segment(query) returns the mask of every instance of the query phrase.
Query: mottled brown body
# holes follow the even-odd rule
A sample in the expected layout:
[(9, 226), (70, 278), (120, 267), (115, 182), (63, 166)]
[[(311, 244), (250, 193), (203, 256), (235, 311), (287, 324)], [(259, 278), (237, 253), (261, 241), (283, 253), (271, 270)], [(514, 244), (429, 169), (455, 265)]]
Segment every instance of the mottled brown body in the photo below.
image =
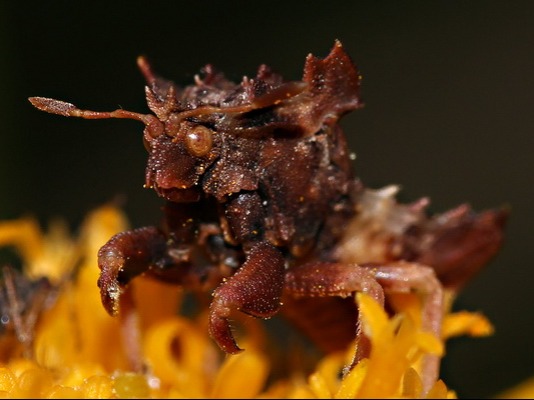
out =
[[(81, 110), (71, 104), (47, 98), (30, 98), (31, 102), (39, 109), (56, 114), (86, 118), (131, 118), (145, 123), (144, 142), (149, 154), (144, 184), (167, 200), (162, 227), (146, 227), (118, 234), (102, 247), (99, 253), (100, 278), (98, 282), (104, 306), (113, 315), (134, 308), (121, 306), (131, 280), (140, 273), (175, 282), (191, 290), (213, 290), (209, 329), (211, 336), (226, 353), (240, 352), (230, 329), (229, 318), (233, 312), (240, 311), (256, 317), (269, 318), (277, 313), (284, 301), (283, 313), (327, 351), (339, 349), (356, 337), (360, 340), (355, 363), (369, 351), (359, 325), (354, 300), (348, 301), (356, 291), (365, 291), (383, 305), (388, 291), (419, 291), (425, 298), (423, 313), (424, 328), (439, 336), (442, 310), (442, 284), (458, 288), (495, 254), (501, 243), (505, 214), (502, 210), (476, 215), (465, 207), (441, 216), (427, 217), (424, 213), (425, 199), (407, 206), (396, 204), (391, 191), (375, 192), (365, 188), (353, 174), (345, 137), (338, 124), (339, 118), (362, 105), (359, 95), (360, 75), (341, 45), (338, 41), (325, 59), (307, 56), (302, 81), (286, 81), (263, 65), (254, 79), (244, 78), (240, 85), (230, 82), (208, 65), (192, 85), (182, 89), (154, 74), (145, 59), (139, 58), (139, 65), (148, 83), (146, 90), (148, 106), (154, 114), (140, 114), (123, 110), (104, 112)], [(428, 358), (425, 382), (427, 388), (437, 374), (438, 360)]]

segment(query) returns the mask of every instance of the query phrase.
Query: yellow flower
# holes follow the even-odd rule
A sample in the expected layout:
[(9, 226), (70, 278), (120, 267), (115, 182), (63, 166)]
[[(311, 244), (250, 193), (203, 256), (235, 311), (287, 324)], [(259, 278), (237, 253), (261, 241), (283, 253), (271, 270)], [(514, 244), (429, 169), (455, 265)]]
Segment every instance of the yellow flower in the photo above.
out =
[[(443, 325), (442, 341), (422, 331), (419, 319), (421, 306), (416, 295), (405, 294), (393, 296), (391, 300), (395, 314), (391, 317), (367, 295), (357, 293), (357, 300), (372, 347), (371, 355), (342, 377), (340, 373), (353, 357), (354, 345), (342, 353), (329, 354), (318, 362), (309, 376), (297, 370), (288, 376), (274, 379), (272, 358), (264, 349), (268, 337), (259, 321), (247, 317), (244, 336), (240, 341), (247, 350), (235, 356), (222, 356), (207, 334), (207, 316), (204, 312), (192, 318), (175, 313), (182, 296), (181, 288), (141, 277), (131, 282), (138, 307), (142, 347), (147, 371), (142, 374), (131, 371), (126, 347), (121, 342), (119, 319), (110, 317), (103, 309), (96, 283), (99, 274), (96, 257), (98, 249), (114, 234), (127, 228), (126, 218), (113, 206), (104, 206), (89, 214), (76, 240), (70, 237), (62, 224), (55, 223), (45, 235), (32, 219), (23, 219), (0, 224), (0, 245), (13, 245), (18, 249), (24, 264), (24, 275), (29, 282), (45, 276), (58, 293), (52, 305), (40, 304), (39, 320), (25, 326), (32, 331), (30, 339), (21, 344), (8, 329), (0, 337), (0, 397), (61, 398), (404, 398), (419, 398), (423, 396), (420, 374), (422, 357), (429, 354), (440, 357), (444, 351), (444, 341), (449, 337), (464, 334), (479, 336), (492, 333), (491, 325), (482, 315), (465, 312), (447, 315)], [(426, 398), (454, 398), (456, 394), (438, 379), (427, 394)], [(25, 301), (31, 306), (33, 299), (30, 295)], [(22, 315), (24, 321), (28, 322), (28, 315)]]
[(495, 398), (498, 399), (530, 399), (534, 398), (534, 377), (530, 377), (524, 381), (498, 394)]

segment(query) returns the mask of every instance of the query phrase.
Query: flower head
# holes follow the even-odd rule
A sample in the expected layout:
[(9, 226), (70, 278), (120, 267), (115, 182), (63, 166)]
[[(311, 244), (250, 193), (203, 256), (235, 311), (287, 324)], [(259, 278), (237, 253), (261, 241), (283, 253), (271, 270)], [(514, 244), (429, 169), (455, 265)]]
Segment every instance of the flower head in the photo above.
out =
[[(299, 369), (280, 379), (275, 373), (272, 356), (265, 350), (269, 335), (258, 320), (247, 318), (242, 340), (247, 350), (237, 355), (223, 357), (208, 336), (206, 312), (187, 317), (176, 311), (184, 295), (179, 287), (141, 277), (133, 282), (133, 295), (138, 304), (140, 341), (145, 361), (145, 370), (141, 373), (130, 370), (128, 347), (122, 341), (120, 320), (109, 316), (102, 307), (97, 284), (98, 272), (96, 256), (99, 248), (114, 234), (125, 229), (127, 222), (123, 214), (113, 206), (104, 206), (89, 214), (77, 238), (71, 238), (62, 224), (54, 224), (47, 233), (42, 233), (36, 222), (27, 218), (0, 224), (0, 244), (16, 246), (23, 261), (22, 275), (9, 268), (4, 278), (4, 301), (4, 317), (9, 320), (0, 338), (0, 395), (5, 397), (58, 398), (397, 398), (419, 398), (423, 396), (420, 372), (425, 354), (441, 358), (444, 352), (444, 342), (449, 337), (464, 334), (482, 336), (492, 333), (491, 325), (482, 315), (466, 312), (446, 314), (441, 341), (421, 329), (420, 313), (421, 305), (416, 294), (399, 294), (392, 297), (393, 316), (388, 315), (371, 297), (358, 293), (356, 299), (363, 317), (364, 329), (372, 344), (371, 354), (349, 371), (342, 372), (354, 355), (354, 345), (345, 351), (326, 355), (313, 367), (314, 372), (307, 376)], [(425, 397), (432, 398), (454, 398), (456, 394), (438, 379)], [(44, 289), (48, 302), (37, 296), (39, 286)], [(23, 286), (15, 280), (27, 282), (30, 289), (20, 290)], [(26, 340), (21, 340), (21, 330), (26, 332)], [(44, 278), (47, 285), (37, 285)]]

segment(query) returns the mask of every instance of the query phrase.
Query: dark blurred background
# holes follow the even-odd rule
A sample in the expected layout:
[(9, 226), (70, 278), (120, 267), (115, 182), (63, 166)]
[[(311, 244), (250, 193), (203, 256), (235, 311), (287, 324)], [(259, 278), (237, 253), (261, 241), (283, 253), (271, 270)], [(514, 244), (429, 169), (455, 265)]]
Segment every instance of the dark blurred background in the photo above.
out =
[(343, 123), (357, 157), (354, 168), (365, 183), (374, 188), (393, 183), (402, 185), (401, 200), (408, 201), (430, 195), (432, 211), (443, 211), (466, 201), (479, 210), (508, 204), (512, 211), (503, 250), (463, 292), (456, 303), (456, 308), (484, 312), (496, 326), (496, 335), (485, 339), (452, 339), (443, 363), (443, 378), (462, 397), (491, 397), (534, 373), (534, 322), (532, 284), (534, 278), (533, 211), (534, 89), (534, 1), (335, 1), (304, 2), (273, 1), (149, 2), (0, 2), (0, 130), (0, 218), (9, 220), (31, 212), (44, 224), (52, 217), (64, 217), (74, 230), (90, 209), (119, 196), (134, 227), (158, 222), (160, 199), (142, 187), (146, 154), (141, 141), (142, 124), (127, 120), (86, 121), (55, 116), (37, 111), (26, 101), (29, 96), (55, 97), (94, 110), (112, 110), (118, 107), (145, 113), (143, 80), (135, 65), (137, 55), (148, 55), (160, 75), (186, 85), (204, 64), (211, 62), (235, 81), (243, 75), (253, 76), (259, 63), (267, 63), (288, 79), (300, 79), (305, 55), (326, 56), (336, 39), (340, 39), (362, 72), (365, 108), (345, 116)]

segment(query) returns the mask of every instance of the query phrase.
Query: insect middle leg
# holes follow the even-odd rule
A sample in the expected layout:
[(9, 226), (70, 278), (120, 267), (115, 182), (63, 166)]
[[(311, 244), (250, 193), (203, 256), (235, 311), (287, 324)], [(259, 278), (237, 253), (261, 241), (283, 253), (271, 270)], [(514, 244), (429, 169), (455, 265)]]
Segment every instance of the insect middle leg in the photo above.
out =
[[(355, 292), (363, 292), (368, 294), (383, 306), (387, 292), (403, 293), (415, 291), (424, 295), (422, 314), (422, 329), (439, 338), (440, 334), (443, 311), (443, 298), (442, 287), (431, 268), (416, 263), (399, 262), (386, 265), (367, 265), (363, 266), (352, 264), (319, 262), (305, 264), (291, 269), (286, 273), (285, 282), (286, 295), (298, 298), (319, 297), (346, 297), (353, 296)], [(423, 361), (422, 373), (423, 387), (426, 393), (438, 378), (439, 358), (433, 355), (426, 355)], [(370, 354), (370, 342), (363, 332), (360, 315), (358, 315), (356, 330), (357, 349), (351, 367)], [(319, 325), (314, 329), (322, 329)]]
[[(421, 329), (432, 334), (439, 339), (441, 338), (441, 331), (444, 309), (444, 297), (442, 285), (438, 279), (433, 268), (420, 264), (402, 261), (384, 265), (368, 266), (377, 280), (385, 290), (386, 292), (405, 293), (415, 292), (423, 295), (421, 322)], [(423, 391), (426, 395), (438, 378), (439, 374), (440, 359), (438, 355), (426, 354), (422, 361), (421, 375), (423, 387)]]

